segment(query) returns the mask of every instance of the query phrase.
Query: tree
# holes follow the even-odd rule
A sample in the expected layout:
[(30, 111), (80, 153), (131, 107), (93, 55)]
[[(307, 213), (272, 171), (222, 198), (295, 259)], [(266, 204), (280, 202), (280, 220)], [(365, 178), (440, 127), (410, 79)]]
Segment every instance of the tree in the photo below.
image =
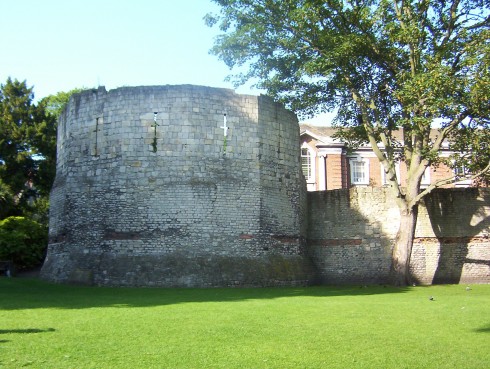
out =
[(25, 82), (13, 81), (9, 78), (5, 84), (0, 86), (0, 177), (4, 183), (4, 187), (9, 189), (20, 201), (27, 188), (26, 184), (32, 181), (36, 168), (36, 163), (33, 157), (34, 153), (29, 137), (30, 134), (34, 128), (34, 120), (35, 108), (32, 103), (33, 97), (32, 88), (28, 88)]
[(21, 82), (8, 78), (5, 84), (0, 85), (0, 200), (6, 205), (2, 213), (2, 217), (10, 215), (21, 215), (28, 206), (26, 202), (43, 196), (47, 198), (54, 178), (56, 154), (56, 117), (47, 111), (47, 101), (43, 100), (37, 104), (34, 103), (34, 96), (32, 87), (28, 87), (25, 81)]
[[(337, 108), (336, 124), (343, 128), (339, 134), (359, 142), (368, 141), (384, 168), (400, 211), (400, 227), (393, 246), (392, 267), (394, 282), (399, 285), (410, 283), (409, 265), (417, 218), (418, 204), (433, 188), (460, 180), (458, 174), (421, 190), (420, 183), (426, 168), (438, 165), (442, 160), (438, 155), (443, 143), (449, 142), (455, 154), (446, 164), (456, 167), (465, 165), (477, 179), (489, 173), (490, 150), (488, 130), (490, 121), (490, 4), (489, 0), (415, 1), (385, 0), (213, 0), (222, 7), (219, 14), (204, 17), (209, 26), (218, 25), (221, 31), (211, 51), (231, 67), (245, 68), (246, 72), (235, 75), (236, 85), (251, 79), (259, 80), (257, 85), (301, 115), (309, 115)], [(395, 168), (399, 160), (407, 166), (408, 179), (404, 188), (399, 185)], [(437, 136), (431, 137), (431, 128), (436, 120), (440, 125)], [(403, 129), (403, 140), (397, 140), (393, 132)]]

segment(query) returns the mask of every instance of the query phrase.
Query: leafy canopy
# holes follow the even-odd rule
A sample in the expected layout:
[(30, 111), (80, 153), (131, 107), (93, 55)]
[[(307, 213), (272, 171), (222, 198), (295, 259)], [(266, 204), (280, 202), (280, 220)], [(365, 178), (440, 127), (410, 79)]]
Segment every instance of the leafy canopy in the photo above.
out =
[[(464, 151), (465, 155), (456, 155), (447, 163), (453, 165), (465, 164), (475, 173), (488, 166), (490, 154), (489, 136), (483, 129), (488, 129), (490, 112), (490, 4), (489, 0), (415, 1), (364, 0), (213, 0), (222, 7), (219, 15), (208, 14), (205, 19), (209, 26), (217, 25), (223, 33), (218, 36), (212, 51), (230, 67), (246, 67), (247, 71), (233, 76), (236, 85), (255, 78), (259, 80), (257, 85), (301, 115), (307, 116), (337, 108), (336, 125), (350, 128), (361, 127), (348, 133), (358, 139), (368, 141), (373, 145), (379, 159), (390, 172), (393, 186), (397, 187), (393, 162), (402, 159), (406, 162), (410, 180), (417, 189), (426, 166), (437, 164), (440, 159), (437, 154), (445, 140), (451, 139), (453, 151)], [(431, 126), (437, 121), (441, 128), (437, 137), (431, 137)], [(394, 138), (393, 131), (403, 128), (404, 140), (399, 142)]]
[(8, 78), (5, 84), (0, 85), (0, 187), (3, 194), (1, 197), (6, 209), (13, 208), (13, 201), (18, 204), (24, 202), (35, 192), (44, 195), (48, 195), (54, 174), (54, 166), (56, 150), (56, 121), (54, 117), (46, 112), (45, 103), (33, 104), (34, 95), (32, 88), (27, 86), (26, 82), (21, 82)]
[(46, 104), (46, 108), (49, 113), (59, 119), (62, 112), (68, 102), (72, 94), (78, 93), (86, 89), (84, 88), (76, 88), (66, 92), (64, 91), (59, 92), (54, 95), (50, 95), (43, 99), (43, 103)]
[(4, 218), (9, 215), (30, 215), (36, 208), (43, 214), (36, 214), (44, 217), (47, 210), (47, 199), (55, 176), (56, 158), (56, 134), (57, 120), (62, 109), (73, 92), (79, 91), (62, 92), (47, 97), (35, 104), (34, 99), (33, 88), (27, 86), (26, 80), (22, 82), (8, 78), (5, 84), (0, 85), (0, 219)]

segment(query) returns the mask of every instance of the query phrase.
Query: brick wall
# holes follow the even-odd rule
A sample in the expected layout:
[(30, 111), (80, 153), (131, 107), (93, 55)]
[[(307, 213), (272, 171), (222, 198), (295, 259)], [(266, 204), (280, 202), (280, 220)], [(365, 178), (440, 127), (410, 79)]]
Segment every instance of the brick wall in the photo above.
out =
[[(357, 187), (347, 190), (338, 190), (308, 193), (309, 216), (308, 249), (311, 257), (318, 271), (318, 282), (327, 284), (374, 283), (385, 283), (389, 281), (390, 260), (393, 240), (397, 231), (399, 216), (398, 210), (387, 188), (363, 187)], [(423, 284), (438, 283), (490, 283), (490, 190), (470, 188), (468, 189), (441, 189), (432, 192), (420, 206), (411, 266), (414, 279)]]
[[(306, 284), (311, 273), (304, 259), (305, 233), (304, 215), (306, 198), (299, 162), (299, 129), (296, 116), (268, 98), (236, 94), (231, 90), (192, 86), (121, 87), (108, 92), (103, 88), (84, 92), (73, 96), (61, 118), (58, 134), (57, 176), (51, 193), (50, 242), (42, 274), (46, 279), (106, 285), (213, 286), (253, 286)], [(224, 112), (227, 116), (228, 136), (223, 136)]]
[(347, 160), (345, 155), (337, 154), (330, 154), (325, 158), (326, 162), (326, 189), (333, 189), (346, 188), (348, 181), (348, 167)]

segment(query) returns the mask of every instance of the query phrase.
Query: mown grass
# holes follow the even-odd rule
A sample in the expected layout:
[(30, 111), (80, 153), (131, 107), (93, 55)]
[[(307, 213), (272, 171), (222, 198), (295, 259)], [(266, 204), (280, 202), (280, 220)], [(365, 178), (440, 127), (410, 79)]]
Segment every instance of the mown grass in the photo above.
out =
[(294, 368), (487, 368), (490, 360), (490, 285), (473, 285), (470, 290), (460, 285), (404, 288), (378, 287), (331, 287), (240, 289), (156, 289), (104, 288), (56, 285), (36, 280), (0, 278), (0, 368)]

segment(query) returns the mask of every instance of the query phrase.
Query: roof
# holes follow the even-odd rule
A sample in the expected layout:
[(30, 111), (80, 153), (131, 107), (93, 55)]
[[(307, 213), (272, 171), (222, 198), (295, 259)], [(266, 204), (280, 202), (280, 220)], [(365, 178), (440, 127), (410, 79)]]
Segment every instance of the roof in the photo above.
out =
[(333, 127), (327, 126), (317, 126), (305, 124), (300, 124), (300, 135), (308, 135), (318, 141), (317, 145), (320, 144), (343, 144), (341, 140), (331, 137), (336, 133), (337, 129)]
[[(300, 124), (300, 135), (308, 134), (319, 142), (319, 144), (326, 144), (341, 143), (342, 141), (338, 139), (333, 139), (332, 136), (336, 133), (338, 129), (334, 127), (328, 126), (318, 126), (307, 124)], [(394, 137), (401, 142), (403, 141), (403, 129), (399, 129), (392, 132)], [(434, 141), (440, 133), (440, 129), (431, 129), (430, 137)]]
[(318, 126), (306, 124), (300, 124), (300, 134), (306, 133), (308, 132), (313, 134), (318, 137), (331, 137), (337, 130), (336, 128), (328, 126)]

